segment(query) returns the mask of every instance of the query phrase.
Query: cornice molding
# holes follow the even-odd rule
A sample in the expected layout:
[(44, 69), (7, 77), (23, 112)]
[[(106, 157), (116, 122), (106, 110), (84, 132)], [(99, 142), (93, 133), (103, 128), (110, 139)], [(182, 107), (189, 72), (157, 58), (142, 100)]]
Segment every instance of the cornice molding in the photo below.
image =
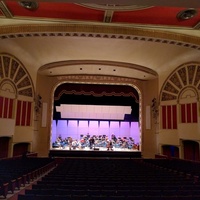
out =
[(59, 36), (68, 37), (83, 37), (102, 38), (117, 39), (134, 40), (152, 42), (179, 46), (189, 48), (200, 50), (200, 41), (199, 37), (177, 33), (166, 31), (152, 29), (142, 28), (127, 27), (111, 26), (95, 25), (77, 24), (39, 24), (41, 25), (35, 24), (26, 24), (22, 25), (18, 25), (0, 26), (0, 39), (10, 39), (28, 37), (55, 37)]
[(133, 85), (131, 84), (138, 85), (136, 84), (140, 82), (139, 81), (135, 79), (129, 78), (120, 77), (112, 76), (103, 76), (97, 75), (99, 76), (89, 75), (68, 75), (64, 76), (59, 76), (55, 77), (61, 82), (69, 81), (70, 82), (78, 82), (79, 84), (84, 83), (93, 83), (101, 84), (99, 83), (104, 84), (127, 85)]

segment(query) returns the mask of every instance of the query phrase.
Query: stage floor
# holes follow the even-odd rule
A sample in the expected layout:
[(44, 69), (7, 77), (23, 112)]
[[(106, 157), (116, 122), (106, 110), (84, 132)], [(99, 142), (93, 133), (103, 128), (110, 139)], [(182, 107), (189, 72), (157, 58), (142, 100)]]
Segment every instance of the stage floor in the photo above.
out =
[(134, 149), (127, 149), (117, 148), (113, 148), (113, 150), (107, 150), (107, 148), (101, 147), (91, 149), (86, 147), (87, 148), (82, 149), (76, 148), (78, 149), (71, 149), (71, 150), (67, 147), (63, 149), (61, 148), (56, 148), (50, 149), (49, 154), (50, 157), (111, 157), (136, 158), (141, 158), (141, 151)]

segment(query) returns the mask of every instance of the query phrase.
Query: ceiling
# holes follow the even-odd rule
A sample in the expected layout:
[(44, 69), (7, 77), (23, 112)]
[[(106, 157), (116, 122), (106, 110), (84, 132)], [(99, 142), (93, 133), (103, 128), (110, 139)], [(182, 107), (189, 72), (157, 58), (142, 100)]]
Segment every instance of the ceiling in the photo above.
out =
[(17, 1), (7, 0), (0, 2), (0, 51), (9, 53), (20, 59), (25, 66), (30, 66), (29, 71), (37, 71), (42, 74), (50, 76), (79, 75), (107, 75), (121, 77), (126, 77), (144, 80), (154, 79), (158, 77), (162, 78), (183, 63), (194, 62), (200, 62), (200, 58), (199, 54), (200, 50), (200, 2), (193, 0), (189, 2), (178, 0), (175, 2), (171, 0), (165, 1), (138, 1), (105, 1), (53, 1)]

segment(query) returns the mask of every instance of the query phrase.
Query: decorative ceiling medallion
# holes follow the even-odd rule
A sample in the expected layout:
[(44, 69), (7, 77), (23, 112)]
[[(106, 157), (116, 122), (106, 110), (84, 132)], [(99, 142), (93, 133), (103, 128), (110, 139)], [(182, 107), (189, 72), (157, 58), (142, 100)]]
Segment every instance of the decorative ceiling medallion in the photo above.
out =
[(23, 7), (29, 10), (34, 10), (38, 9), (38, 3), (34, 1), (19, 1), (19, 4)]
[(147, 6), (131, 5), (125, 5), (109, 4), (96, 4), (84, 3), (80, 3), (82, 4), (77, 4), (88, 8), (89, 8), (101, 10), (105, 10), (118, 11), (127, 11), (140, 10), (150, 8), (153, 6)]
[(180, 20), (187, 20), (192, 18), (197, 14), (197, 10), (193, 9), (194, 8), (191, 8), (184, 10), (180, 12), (177, 14), (177, 18)]

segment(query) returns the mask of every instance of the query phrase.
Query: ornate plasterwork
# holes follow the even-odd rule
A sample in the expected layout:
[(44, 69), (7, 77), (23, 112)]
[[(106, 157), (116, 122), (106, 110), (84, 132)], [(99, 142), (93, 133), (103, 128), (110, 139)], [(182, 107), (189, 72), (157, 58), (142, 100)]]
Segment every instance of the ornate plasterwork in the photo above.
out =
[(166, 91), (177, 94), (178, 92), (178, 90), (169, 82), (167, 82), (164, 89)]
[(67, 76), (59, 76), (56, 78), (60, 81), (73, 81), (77, 82), (78, 81), (79, 83), (84, 82), (98, 82), (96, 83), (103, 82), (105, 84), (116, 83), (120, 83), (120, 85), (125, 85), (133, 83), (136, 84), (137, 82), (137, 80), (129, 78), (118, 77), (112, 76), (103, 76), (83, 75), (71, 75)]
[(84, 7), (100, 10), (106, 11), (104, 10), (120, 11), (128, 11), (141, 10), (149, 8), (153, 7), (152, 6), (148, 6), (134, 5), (127, 5), (111, 4), (100, 4), (84, 3), (80, 3), (82, 4), (77, 4)]
[(178, 70), (178, 74), (181, 79), (182, 83), (185, 85), (183, 86), (187, 85), (187, 75), (189, 74), (186, 74), (186, 68), (184, 67)]
[(180, 90), (182, 87), (180, 80), (178, 77), (178, 76), (175, 72), (170, 78), (169, 80), (175, 84)]
[(192, 84), (193, 82), (194, 77), (195, 73), (195, 69), (196, 69), (195, 65), (190, 65), (186, 68), (188, 68), (188, 78), (189, 84)]
[(140, 27), (140, 28), (133, 27), (107, 26), (101, 24), (97, 25), (91, 24), (90, 25), (82, 23), (83, 24), (44, 24), (40, 25), (36, 24), (27, 24), (15, 26), (15, 25), (4, 26), (0, 27), (0, 40), (9, 39), (20, 38), (43, 37), (84, 37), (99, 38), (120, 39), (142, 41), (158, 43), (173, 45), (188, 48), (200, 50), (200, 41), (198, 37), (187, 35), (169, 32), (165, 31), (148, 29)]
[(198, 81), (199, 83), (200, 71), (200, 66), (198, 66), (196, 70), (196, 76), (194, 80), (194, 85), (197, 85)]
[(25, 69), (19, 61), (15, 58), (10, 55), (6, 54), (0, 54), (0, 74), (2, 85), (6, 79), (7, 82), (8, 80), (10, 81), (16, 86), (17, 90), (17, 94), (20, 95), (29, 97), (33, 97), (33, 85), (31, 81), (31, 79), (29, 75)]
[(200, 90), (200, 64), (198, 63), (189, 63), (181, 66), (174, 71), (165, 82), (161, 91), (161, 101), (179, 100), (179, 97), (182, 91), (189, 87), (195, 88), (197, 91)]

